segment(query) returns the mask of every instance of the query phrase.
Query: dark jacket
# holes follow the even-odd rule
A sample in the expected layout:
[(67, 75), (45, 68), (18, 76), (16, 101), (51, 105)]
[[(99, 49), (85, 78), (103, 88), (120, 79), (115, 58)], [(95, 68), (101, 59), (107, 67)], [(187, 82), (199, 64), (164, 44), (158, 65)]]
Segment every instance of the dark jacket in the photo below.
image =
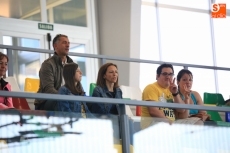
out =
[[(76, 115), (79, 117), (81, 117), (81, 106), (83, 103), (83, 105), (85, 109), (86, 117), (93, 117), (93, 116), (89, 110), (85, 102), (73, 101), (69, 101), (65, 100), (67, 101), (57, 101), (57, 105), (56, 110), (59, 111), (71, 113), (77, 113)], [(76, 95), (72, 94), (70, 90), (67, 88), (65, 87), (67, 86), (63, 86), (59, 89), (58, 94), (66, 95), (79, 96), (81, 95)]]
[[(98, 114), (103, 114), (110, 115), (108, 114), (119, 115), (120, 113), (120, 112), (118, 104), (99, 103), (92, 103), (88, 105), (90, 106), (89, 108), (91, 112), (91, 113)], [(92, 96), (95, 97), (113, 98), (122, 99), (122, 92), (120, 88), (119, 87), (114, 89), (115, 97), (111, 94), (107, 87), (101, 88), (103, 87), (97, 86), (94, 90)]]
[[(51, 57), (43, 62), (39, 72), (40, 83), (39, 88), (37, 93), (44, 93), (57, 94), (60, 87), (61, 87), (62, 79), (63, 67), (61, 58), (56, 53)], [(46, 100), (38, 99), (36, 99), (34, 103), (35, 105), (40, 104), (46, 102)], [(73, 61), (68, 55), (67, 58), (67, 63), (72, 63)]]

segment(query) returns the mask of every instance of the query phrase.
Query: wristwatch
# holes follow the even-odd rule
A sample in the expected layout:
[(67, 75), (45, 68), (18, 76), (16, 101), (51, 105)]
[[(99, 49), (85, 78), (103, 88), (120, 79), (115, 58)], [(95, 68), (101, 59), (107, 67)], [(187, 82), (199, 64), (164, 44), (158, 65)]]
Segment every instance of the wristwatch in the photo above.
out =
[(172, 94), (174, 97), (178, 95), (179, 93), (180, 92), (176, 92), (174, 95), (172, 92)]

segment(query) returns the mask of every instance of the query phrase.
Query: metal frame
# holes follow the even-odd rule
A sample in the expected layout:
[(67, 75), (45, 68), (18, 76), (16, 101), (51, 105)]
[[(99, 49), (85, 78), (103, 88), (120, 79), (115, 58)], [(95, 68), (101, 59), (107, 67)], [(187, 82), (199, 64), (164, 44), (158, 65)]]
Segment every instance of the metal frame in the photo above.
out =
[[(144, 106), (160, 107), (175, 108), (187, 109), (208, 110), (224, 112), (230, 112), (230, 107), (219, 107), (191, 105), (186, 104), (168, 103), (164, 103), (158, 102), (152, 103), (144, 101), (130, 100), (126, 100), (118, 99), (89, 97), (75, 96), (61, 95), (57, 95), (53, 96), (53, 94), (30, 93), (22, 92), (16, 92), (0, 91), (0, 96), (9, 97), (29, 98), (32, 99), (47, 99), (60, 100), (79, 101), (95, 103), (100, 103), (119, 104), (121, 112), (120, 121), (121, 130), (122, 138), (122, 149), (124, 153), (130, 153), (130, 144), (129, 121), (128, 117), (125, 112), (125, 105)], [(101, 63), (105, 63), (107, 59), (108, 60), (113, 60), (130, 62), (143, 63), (158, 64), (167, 63), (162, 61), (156, 61), (146, 60), (131, 58), (116, 57), (101, 55), (90, 54), (80, 53), (71, 53), (70, 51), (69, 55), (76, 56), (91, 58), (97, 58), (101, 60)], [(38, 49), (23, 47), (12, 46), (4, 45), (0, 45), (0, 49), (7, 49), (7, 53), (9, 56), (11, 62), (13, 57), (9, 55), (12, 53), (12, 50), (20, 50), (33, 52), (46, 53), (53, 53), (53, 51), (44, 49)], [(207, 66), (190, 64), (178, 63), (169, 63), (175, 66), (182, 66), (186, 68), (190, 67), (210, 69), (219, 70), (223, 70), (230, 71), (230, 68), (225, 67)], [(13, 76), (13, 67), (9, 64), (8, 76)]]
[[(75, 53), (69, 52), (69, 55), (73, 56), (77, 56), (91, 58), (95, 58), (102, 59), (103, 61), (103, 63), (107, 61), (105, 60), (112, 60), (121, 61), (130, 62), (141, 63), (158, 64), (169, 63), (173, 65), (174, 66), (190, 67), (197, 68), (211, 69), (216, 70), (223, 70), (230, 71), (230, 68), (226, 67), (208, 66), (200, 65), (190, 64), (180, 63), (168, 62), (162, 61), (146, 60), (134, 58), (117, 57), (113, 56), (99, 55), (94, 54), (80, 53)], [(15, 50), (20, 50), (32, 52), (47, 53), (53, 53), (53, 51), (52, 50), (40, 49), (31, 48), (23, 47), (13, 46), (5, 45), (1, 45), (0, 43), (0, 49)]]
[[(154, 102), (152, 103), (148, 101), (130, 100), (117, 99), (109, 98), (90, 97), (84, 96), (73, 96), (54, 94), (50, 94), (36, 93), (22, 92), (18, 92), (10, 91), (12, 92), (4, 91), (0, 91), (0, 96), (9, 97), (27, 98), (32, 99), (60, 100), (77, 101), (87, 102), (94, 103), (106, 103), (111, 104), (130, 105), (139, 106), (164, 107), (171, 108), (188, 109), (207, 110), (223, 112), (228, 112), (230, 111), (230, 107), (221, 107), (215, 106), (217, 107), (209, 106), (194, 105), (186, 104), (170, 103)], [(123, 115), (125, 114), (125, 110), (124, 110), (121, 105), (121, 115)]]

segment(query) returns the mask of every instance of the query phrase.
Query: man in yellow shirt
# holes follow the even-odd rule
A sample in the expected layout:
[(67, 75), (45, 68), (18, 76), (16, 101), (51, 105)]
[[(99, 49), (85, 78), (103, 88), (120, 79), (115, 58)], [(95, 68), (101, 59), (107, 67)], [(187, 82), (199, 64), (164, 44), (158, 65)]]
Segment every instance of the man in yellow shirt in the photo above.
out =
[[(142, 99), (143, 101), (160, 102), (175, 102), (185, 104), (183, 100), (180, 97), (178, 93), (178, 88), (175, 84), (175, 78), (173, 79), (174, 74), (174, 70), (172, 65), (170, 64), (161, 64), (157, 69), (156, 82), (152, 84), (147, 85), (144, 90), (142, 95)], [(165, 108), (151, 107), (142, 106), (141, 109), (141, 127), (142, 129), (146, 128), (151, 125), (158, 120), (163, 121), (170, 122), (175, 120), (175, 115), (173, 110), (169, 108)], [(183, 109), (177, 109), (178, 112), (182, 112), (186, 110)]]

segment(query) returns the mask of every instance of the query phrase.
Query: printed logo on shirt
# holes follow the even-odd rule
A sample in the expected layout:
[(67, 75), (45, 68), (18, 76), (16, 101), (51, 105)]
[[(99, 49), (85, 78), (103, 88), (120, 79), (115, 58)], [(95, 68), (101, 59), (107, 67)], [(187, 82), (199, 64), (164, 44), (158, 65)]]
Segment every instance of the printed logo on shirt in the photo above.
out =
[(175, 115), (173, 110), (168, 108), (160, 108), (158, 109), (162, 110), (167, 118), (175, 119)]

